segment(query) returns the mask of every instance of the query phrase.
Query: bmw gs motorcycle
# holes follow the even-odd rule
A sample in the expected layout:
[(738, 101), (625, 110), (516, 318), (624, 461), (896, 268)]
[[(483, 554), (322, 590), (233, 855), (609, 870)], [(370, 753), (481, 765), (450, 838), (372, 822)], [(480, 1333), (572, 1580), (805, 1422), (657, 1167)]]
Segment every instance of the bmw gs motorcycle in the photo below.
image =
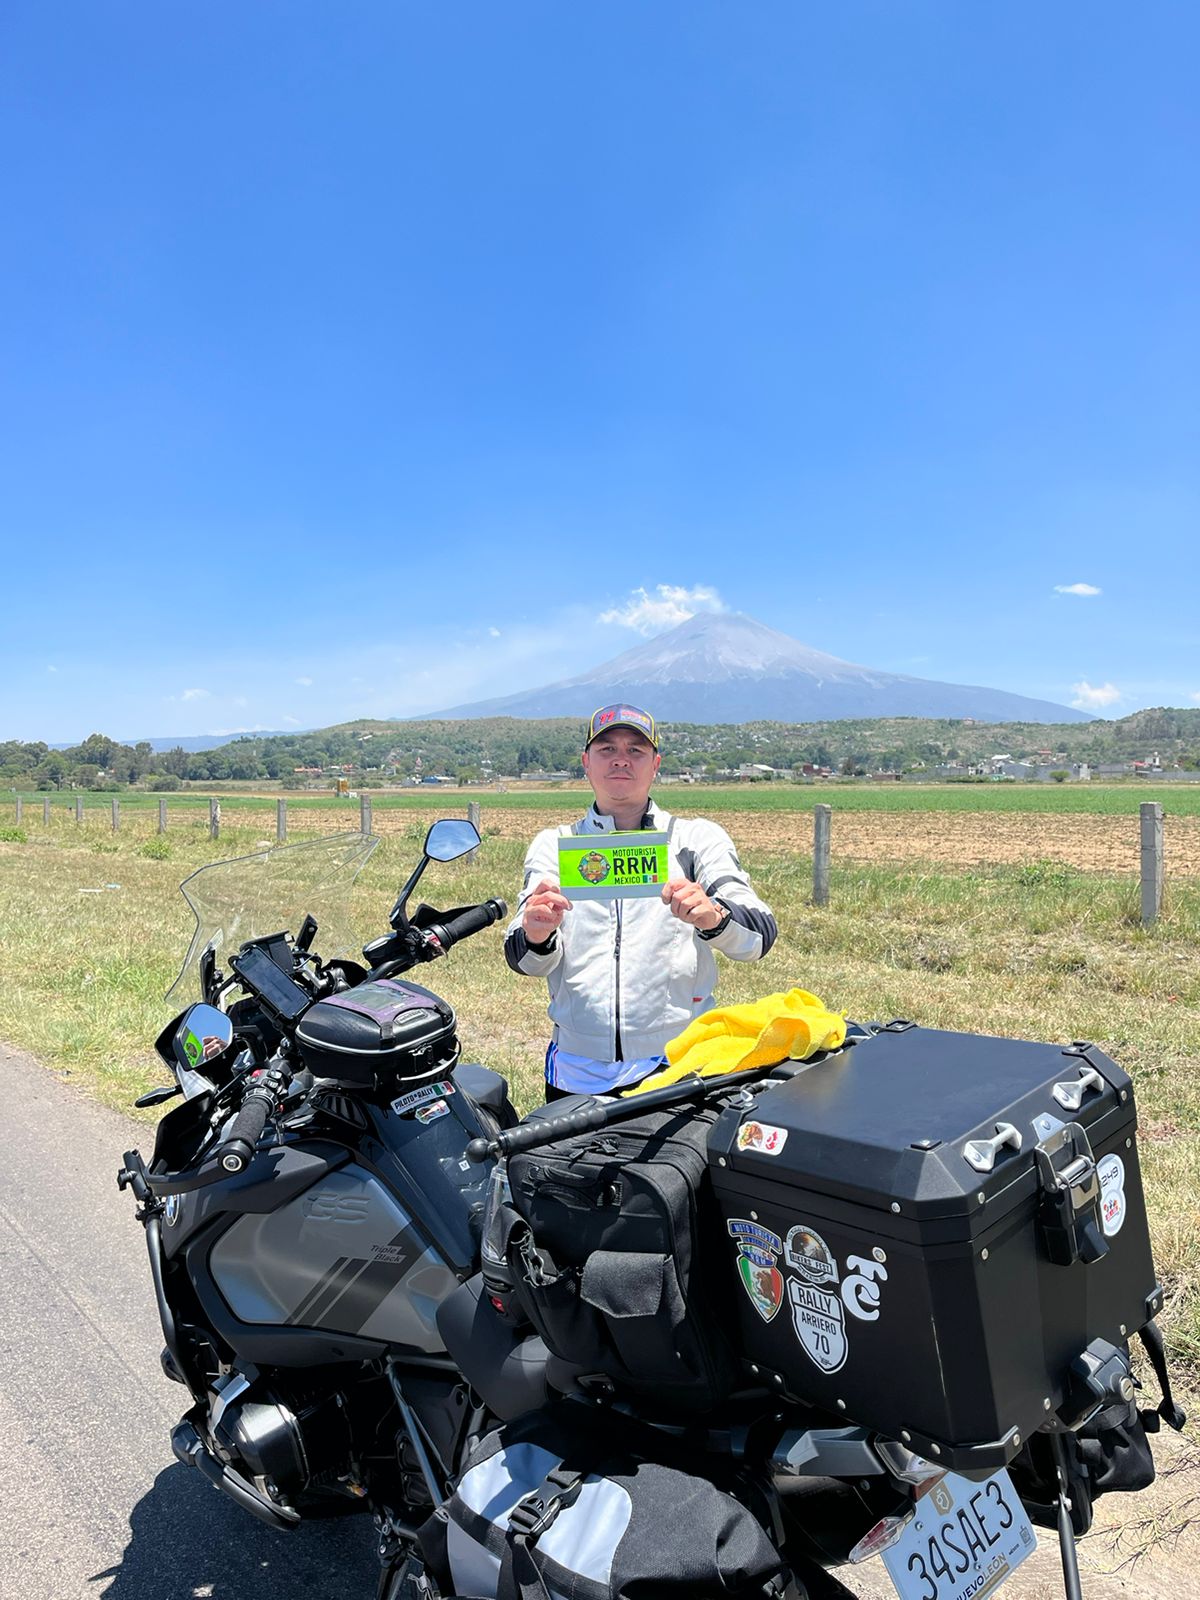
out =
[[(336, 1508), (368, 1510), (377, 1528), (383, 1600), (424, 1594), (416, 1530), (454, 1491), (468, 1456), (491, 1428), (546, 1406), (615, 1399), (579, 1386), (580, 1370), (552, 1352), (515, 1307), (495, 1226), (510, 1196), (506, 1156), (664, 1106), (737, 1094), (728, 1082), (694, 1079), (631, 1101), (599, 1101), (535, 1112), (519, 1126), (503, 1077), (461, 1060), (451, 1006), (406, 976), (506, 914), (499, 899), (444, 911), (408, 902), (429, 863), (453, 861), (481, 843), (470, 822), (437, 821), (389, 916), (389, 930), (351, 960), (342, 927), (349, 887), (378, 841), (354, 835), (299, 844), (199, 870), (182, 887), (198, 923), (172, 998), (201, 995), (166, 1027), (155, 1045), (175, 1081), (138, 1099), (139, 1107), (179, 1101), (158, 1123), (152, 1159), (127, 1151), (117, 1182), (136, 1196), (164, 1338), (162, 1369), (189, 1397), (171, 1440), (175, 1455), (252, 1514), (281, 1531)], [(868, 1557), (894, 1543), (945, 1471), (902, 1442), (769, 1395), (739, 1409), (737, 1396), (701, 1428), (685, 1429), (692, 1468), (749, 1505), (788, 1563), (788, 1600), (848, 1594), (824, 1569)], [(613, 1419), (677, 1447), (685, 1431), (616, 1397)], [(920, 1582), (894, 1579), (905, 1600), (950, 1600), (936, 1568)], [(1062, 1505), (1055, 1507), (1069, 1569)], [(1025, 1518), (1015, 1494), (1008, 1514)]]

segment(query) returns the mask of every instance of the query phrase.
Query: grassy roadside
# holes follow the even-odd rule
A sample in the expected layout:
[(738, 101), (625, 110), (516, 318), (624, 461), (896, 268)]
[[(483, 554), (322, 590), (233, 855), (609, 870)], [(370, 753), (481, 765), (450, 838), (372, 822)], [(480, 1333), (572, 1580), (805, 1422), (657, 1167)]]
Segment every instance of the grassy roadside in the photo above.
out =
[[(830, 909), (810, 907), (811, 864), (805, 856), (753, 848), (743, 852), (757, 885), (779, 915), (781, 939), (765, 963), (751, 968), (724, 964), (721, 995), (729, 1003), (799, 984), (855, 1018), (907, 1015), (928, 1025), (1039, 1038), (1094, 1040), (1132, 1072), (1138, 1097), (1142, 1151), (1157, 1262), (1168, 1290), (1167, 1331), (1176, 1357), (1200, 1375), (1200, 946), (1200, 888), (1174, 887), (1164, 917), (1148, 932), (1137, 925), (1134, 883), (1040, 864), (975, 872), (887, 867), (835, 867)], [(164, 1076), (150, 1045), (169, 1015), (162, 1002), (191, 934), (191, 918), (175, 886), (198, 865), (250, 851), (271, 838), (262, 814), (228, 817), (219, 844), (210, 843), (202, 826), (182, 828), (159, 841), (148, 816), (115, 837), (96, 819), (78, 827), (66, 815), (30, 829), (27, 843), (0, 843), (0, 1036), (68, 1074), (98, 1097), (119, 1108)], [(510, 973), (502, 960), (498, 928), (457, 949), (429, 980), (458, 1008), (465, 1052), (507, 1073), (524, 1105), (536, 1098), (545, 1037), (544, 988)], [(523, 848), (517, 842), (485, 837), (479, 865), (431, 866), (421, 888), (433, 903), (452, 905), (516, 891)], [(391, 897), (415, 858), (429, 815), (384, 838), (355, 887), (354, 928), (363, 939), (381, 929)], [(738, 815), (726, 822), (738, 839)]]

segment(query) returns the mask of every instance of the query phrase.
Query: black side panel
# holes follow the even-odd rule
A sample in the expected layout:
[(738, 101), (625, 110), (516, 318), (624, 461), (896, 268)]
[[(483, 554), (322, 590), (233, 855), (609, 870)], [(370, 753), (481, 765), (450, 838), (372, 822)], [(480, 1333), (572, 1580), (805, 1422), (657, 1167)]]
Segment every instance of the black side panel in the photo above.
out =
[(457, 1288), (437, 1309), (437, 1328), (455, 1364), (492, 1413), (504, 1422), (544, 1405), (548, 1397), (546, 1374), (548, 1351), (540, 1339), (522, 1335), (495, 1315), (484, 1298), (482, 1276), (477, 1276)]
[(454, 1081), (477, 1103), (492, 1112), (502, 1128), (513, 1126), (518, 1119), (510, 1101), (508, 1082), (502, 1075), (478, 1063), (460, 1063), (452, 1074)]

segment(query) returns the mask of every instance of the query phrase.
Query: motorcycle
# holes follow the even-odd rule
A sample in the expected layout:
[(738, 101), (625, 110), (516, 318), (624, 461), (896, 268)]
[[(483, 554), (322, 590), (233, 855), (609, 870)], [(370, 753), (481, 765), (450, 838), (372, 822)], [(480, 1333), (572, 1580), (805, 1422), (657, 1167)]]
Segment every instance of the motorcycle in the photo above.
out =
[[(387, 932), (348, 957), (348, 891), (378, 841), (354, 835), (294, 845), (201, 869), (182, 885), (197, 924), (172, 997), (201, 994), (165, 1027), (155, 1044), (174, 1081), (139, 1098), (139, 1107), (179, 1102), (158, 1123), (151, 1160), (128, 1150), (117, 1181), (136, 1198), (164, 1340), (162, 1370), (190, 1399), (171, 1436), (175, 1457), (276, 1530), (345, 1509), (369, 1512), (377, 1530), (383, 1600), (428, 1594), (418, 1530), (453, 1492), (472, 1453), (491, 1429), (533, 1412), (575, 1404), (593, 1426), (600, 1397), (534, 1333), (511, 1290), (504, 1249), (488, 1246), (508, 1197), (507, 1157), (664, 1106), (697, 1105), (745, 1092), (745, 1083), (694, 1079), (630, 1100), (592, 1100), (518, 1117), (500, 1074), (460, 1060), (453, 1008), (407, 977), (506, 914), (500, 899), (444, 911), (408, 903), (428, 866), (457, 859), (481, 843), (470, 822), (436, 821), (389, 914)], [(611, 1418), (647, 1452), (686, 1445), (693, 1470), (750, 1506), (787, 1563), (789, 1600), (849, 1594), (827, 1569), (894, 1548), (947, 1474), (904, 1443), (766, 1393), (738, 1394), (700, 1426), (636, 1410), (609, 1394)], [(1057, 1504), (1068, 1596), (1079, 1593), (1069, 1521)], [(1025, 1515), (1009, 1483), (1005, 1511), (1015, 1522)], [(931, 1600), (950, 1595), (933, 1572)], [(904, 1600), (924, 1591), (896, 1578)]]

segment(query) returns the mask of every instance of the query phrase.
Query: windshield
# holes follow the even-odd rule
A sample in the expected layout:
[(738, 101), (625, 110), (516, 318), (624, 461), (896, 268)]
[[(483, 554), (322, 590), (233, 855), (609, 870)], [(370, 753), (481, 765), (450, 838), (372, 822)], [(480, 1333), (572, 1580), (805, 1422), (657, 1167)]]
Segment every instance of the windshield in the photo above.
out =
[(320, 924), (315, 946), (324, 960), (356, 951), (350, 904), (353, 883), (380, 839), (345, 833), (325, 838), (279, 847), (201, 868), (179, 886), (197, 922), (181, 971), (165, 998), (178, 1006), (202, 998), (199, 968), (202, 955), (209, 949), (225, 960), (246, 941), (286, 930), (294, 935), (309, 912)]

